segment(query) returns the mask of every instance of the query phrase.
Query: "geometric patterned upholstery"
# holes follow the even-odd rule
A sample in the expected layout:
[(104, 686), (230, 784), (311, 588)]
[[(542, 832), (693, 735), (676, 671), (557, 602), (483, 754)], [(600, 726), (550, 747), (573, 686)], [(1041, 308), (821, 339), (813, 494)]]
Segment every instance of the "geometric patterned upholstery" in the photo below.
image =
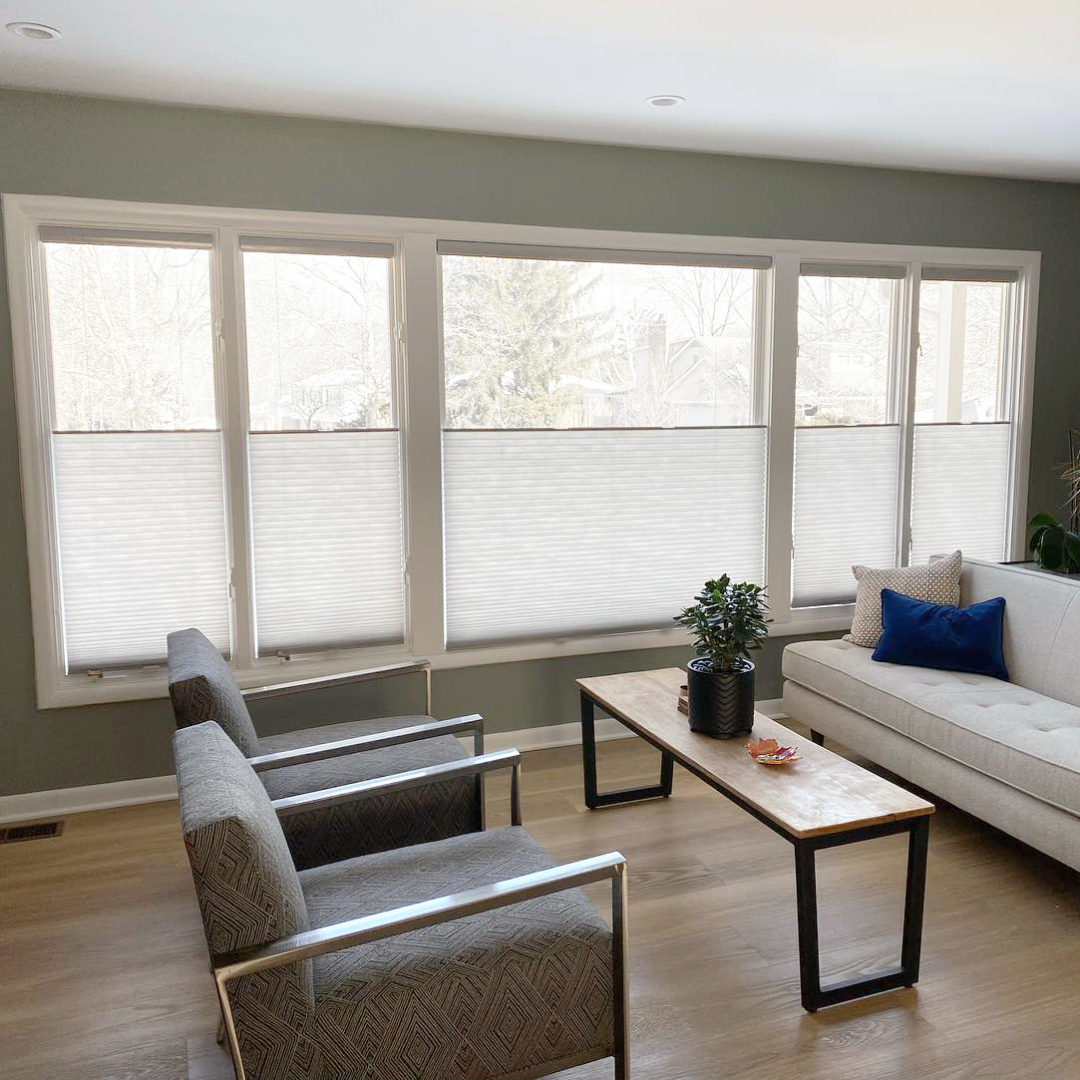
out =
[[(435, 1080), (505, 1080), (543, 1075), (613, 1052), (612, 933), (579, 889), (547, 896), (237, 979), (228, 988), (243, 1065), (251, 1080)], [(209, 722), (176, 731), (174, 741), (182, 828), (211, 956), (257, 946), (278, 938), (552, 867), (553, 859), (522, 827), (509, 827), (380, 853), (296, 872), (268, 795), (241, 754), (216, 723)]]
[(216, 721), (247, 758), (258, 754), (259, 741), (241, 692), (226, 661), (208, 639), (198, 629), (191, 628), (167, 634), (167, 646), (169, 690), (177, 726), (184, 727), (210, 720)]
[[(476, 830), (480, 825), (479, 781), (474, 777), (419, 787), (365, 801), (308, 811), (282, 819), (282, 829), (298, 870), (411, 844), (428, 842)], [(215, 719), (247, 758), (430, 722), (428, 716), (402, 716), (341, 723), (259, 738), (231, 669), (207, 638), (195, 628), (168, 634), (169, 689), (178, 728)], [(449, 735), (257, 773), (271, 800), (311, 792), (463, 759), (469, 756), (455, 737)]]
[[(239, 750), (214, 721), (179, 729), (173, 739), (182, 829), (211, 957), (218, 957), (240, 949), (256, 947), (311, 928), (299, 878), (269, 798)], [(309, 1009), (312, 998), (311, 962), (262, 973), (243, 988), (246, 1008), (266, 1008), (284, 1000)]]
[[(479, 828), (477, 778), (465, 778), (415, 788), (354, 803), (347, 803), (284, 817), (280, 821), (298, 869), (471, 832)], [(365, 752), (266, 771), (258, 774), (272, 800), (468, 758), (467, 754), (455, 737), (447, 735)], [(430, 722), (426, 716), (400, 716), (328, 725), (259, 739), (259, 753), (267, 754)]]
[[(547, 1074), (613, 1052), (612, 934), (582, 892), (571, 890), (314, 958), (314, 1012), (299, 1007), (289, 1023), (263, 1009), (236, 1016), (245, 1069), (262, 1080), (414, 1080), (419, 1077), (443, 1080), (482, 1080)], [(377, 854), (304, 871), (299, 876), (312, 927), (324, 926), (552, 867), (554, 861), (539, 843), (521, 827), (510, 827)]]

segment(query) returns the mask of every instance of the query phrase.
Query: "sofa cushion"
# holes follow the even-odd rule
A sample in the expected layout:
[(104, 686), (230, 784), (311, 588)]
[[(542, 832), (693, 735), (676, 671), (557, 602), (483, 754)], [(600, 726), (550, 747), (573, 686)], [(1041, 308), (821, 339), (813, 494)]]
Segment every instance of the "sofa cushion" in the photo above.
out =
[[(449, 1080), (535, 1074), (531, 1071), (547, 1063), (608, 1051), (612, 1043), (612, 938), (608, 926), (579, 889), (556, 894), (315, 958), (315, 1032), (324, 1076), (429, 1076)], [(313, 926), (324, 926), (549, 868), (556, 864), (544, 848), (522, 828), (512, 826), (306, 870), (299, 875)]]
[(933, 558), (925, 565), (878, 569), (859, 565), (851, 568), (858, 584), (851, 631), (843, 639), (858, 645), (873, 648), (878, 644), (882, 631), (882, 590), (887, 588), (913, 598), (931, 603), (958, 605), (960, 598), (961, 551), (955, 551), (951, 555)]
[(888, 589), (882, 589), (882, 635), (872, 657), (874, 661), (926, 668), (983, 674), (1005, 681), (1009, 680), (1002, 653), (1005, 600), (999, 597), (977, 603), (966, 608), (922, 602)]
[(876, 663), (867, 651), (842, 640), (796, 642), (784, 648), (783, 676), (968, 766), (1058, 808), (1080, 816), (1080, 708), (1022, 687), (986, 676)]
[[(418, 787), (366, 800), (326, 807), (285, 817), (281, 824), (297, 867), (301, 869), (407, 845), (428, 842), (475, 830), (479, 824), (476, 780), (469, 778)], [(448, 735), (269, 771), (258, 774), (271, 798), (278, 799), (463, 759), (469, 756), (455, 736)], [(259, 753), (268, 754), (431, 722), (427, 716), (400, 716), (319, 726), (260, 738)]]
[(167, 638), (169, 691), (177, 727), (183, 727), (215, 720), (246, 757), (258, 754), (259, 741), (241, 692), (229, 666), (211, 642), (198, 629), (191, 628), (170, 633)]

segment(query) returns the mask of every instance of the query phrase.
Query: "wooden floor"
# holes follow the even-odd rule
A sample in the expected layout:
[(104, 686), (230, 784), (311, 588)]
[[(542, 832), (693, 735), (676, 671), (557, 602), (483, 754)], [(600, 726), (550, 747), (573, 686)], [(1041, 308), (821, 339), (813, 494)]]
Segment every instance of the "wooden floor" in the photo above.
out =
[[(1080, 1078), (1080, 929), (1077, 875), (954, 810), (942, 808), (932, 826), (922, 980), (915, 990), (903, 990), (808, 1015), (799, 1006), (792, 855), (789, 845), (690, 776), (678, 771), (672, 800), (584, 812), (578, 749), (565, 748), (525, 756), (524, 821), (556, 855), (569, 859), (618, 848), (630, 860), (633, 1076), (638, 1080), (705, 1080), (719, 1076), (764, 1080), (1008, 1077)], [(0, 847), (0, 1076), (12, 1080), (223, 1080), (232, 1073), (213, 1038), (217, 1017), (198, 914), (173, 802), (71, 816), (61, 837)], [(819, 854), (823, 975), (850, 975), (885, 966), (897, 957), (905, 841), (892, 837)], [(657, 755), (642, 744), (627, 740), (600, 746), (601, 782), (619, 786), (653, 777)], [(506, 820), (505, 789), (495, 780), (490, 790), (493, 824)], [(598, 1063), (563, 1075), (578, 1080), (611, 1077), (610, 1063)]]

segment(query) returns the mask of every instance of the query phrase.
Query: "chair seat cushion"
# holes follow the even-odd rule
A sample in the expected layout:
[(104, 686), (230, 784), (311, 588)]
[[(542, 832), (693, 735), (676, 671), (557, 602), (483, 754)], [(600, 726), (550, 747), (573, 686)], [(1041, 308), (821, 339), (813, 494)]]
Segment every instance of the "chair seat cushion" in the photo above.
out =
[(887, 726), (923, 745), (1055, 807), (1080, 817), (1080, 708), (990, 676), (937, 670), (875, 662), (868, 651), (840, 639), (797, 642), (784, 648), (783, 677)]
[[(293, 815), (280, 819), (296, 864), (300, 869), (407, 845), (438, 840), (476, 829), (479, 825), (476, 780), (469, 778), (413, 788), (394, 794)], [(456, 737), (445, 735), (395, 746), (261, 772), (259, 776), (272, 800), (312, 792), (463, 759), (469, 756)], [(321, 726), (260, 738), (258, 753), (269, 754), (431, 722), (427, 716), (399, 716)]]
[[(612, 1044), (612, 938), (608, 926), (579, 889), (551, 895), (317, 958), (314, 962), (316, 1033), (326, 1075), (363, 1078), (422, 1076), (447, 1080), (513, 1076), (553, 1062), (583, 1060), (608, 1053)], [(555, 860), (521, 827), (508, 827), (305, 870), (299, 875), (313, 929), (549, 868)]]

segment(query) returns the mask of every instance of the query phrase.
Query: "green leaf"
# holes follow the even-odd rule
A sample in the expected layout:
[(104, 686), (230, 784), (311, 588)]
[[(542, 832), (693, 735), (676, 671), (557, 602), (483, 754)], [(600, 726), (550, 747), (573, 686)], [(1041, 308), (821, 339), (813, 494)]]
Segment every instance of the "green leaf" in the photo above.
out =
[(1028, 523), (1029, 528), (1035, 528), (1041, 526), (1051, 526), (1059, 524), (1056, 518), (1052, 515), (1044, 511), (1033, 516)]
[(1054, 527), (1044, 525), (1035, 529), (1030, 538), (1028, 544), (1029, 548), (1032, 552), (1037, 553), (1046, 535)]
[(1065, 530), (1059, 527), (1056, 531), (1048, 528), (1039, 545), (1036, 555), (1039, 564), (1046, 569), (1055, 570), (1062, 568), (1065, 558)]
[(1080, 568), (1080, 535), (1070, 531), (1066, 531), (1065, 536), (1065, 548), (1067, 568), (1070, 570)]

